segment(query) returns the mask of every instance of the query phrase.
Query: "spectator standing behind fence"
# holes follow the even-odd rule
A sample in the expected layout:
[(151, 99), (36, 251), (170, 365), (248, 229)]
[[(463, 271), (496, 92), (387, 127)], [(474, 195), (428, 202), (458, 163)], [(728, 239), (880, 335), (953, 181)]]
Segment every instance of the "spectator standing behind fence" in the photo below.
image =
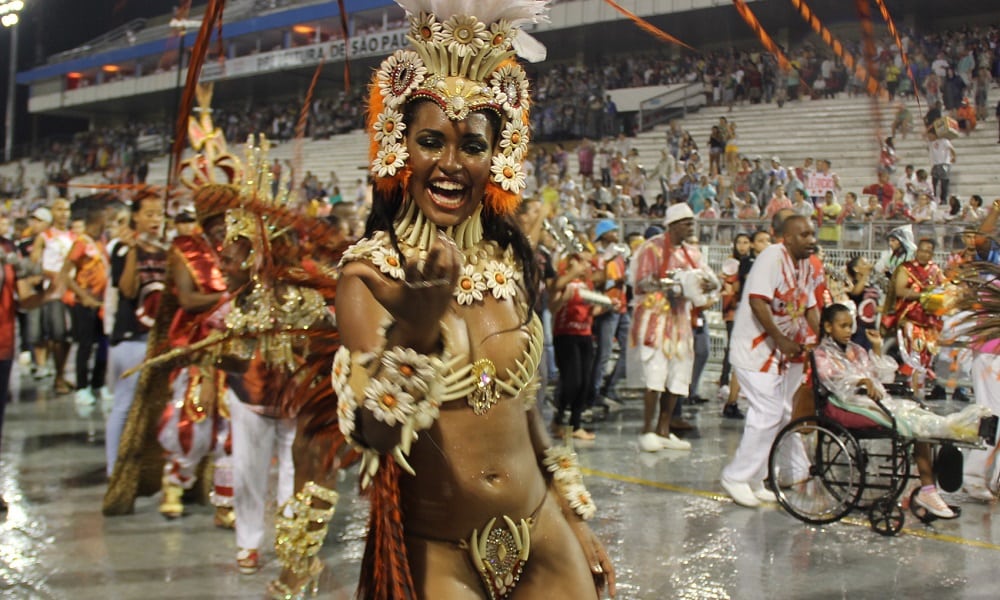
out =
[(957, 159), (955, 150), (950, 140), (940, 137), (932, 130), (928, 130), (928, 144), (930, 160), (932, 167), (931, 174), (934, 193), (939, 202), (946, 200), (948, 196), (949, 185), (951, 170)]
[(36, 361), (40, 369), (45, 369), (49, 353), (53, 358), (55, 370), (54, 391), (58, 394), (69, 394), (75, 389), (64, 378), (65, 366), (69, 351), (67, 324), (67, 310), (62, 298), (66, 288), (58, 278), (74, 238), (69, 230), (70, 214), (69, 201), (60, 198), (54, 201), (51, 208), (52, 225), (43, 231), (36, 237), (31, 256), (31, 261), (41, 266), (46, 282), (46, 298), (40, 309), (40, 332), (35, 345)]
[[(76, 357), (76, 405), (82, 409), (94, 405), (99, 397), (103, 398), (108, 392), (104, 387), (107, 367), (107, 338), (104, 334), (103, 321), (103, 301), (108, 280), (109, 263), (105, 248), (100, 240), (105, 228), (105, 210), (96, 207), (87, 213), (84, 232), (77, 237), (70, 249), (59, 276), (62, 283), (70, 292), (67, 299), (72, 318), (73, 336), (77, 344)], [(90, 357), (96, 346), (96, 351), (92, 375), (89, 371)]]

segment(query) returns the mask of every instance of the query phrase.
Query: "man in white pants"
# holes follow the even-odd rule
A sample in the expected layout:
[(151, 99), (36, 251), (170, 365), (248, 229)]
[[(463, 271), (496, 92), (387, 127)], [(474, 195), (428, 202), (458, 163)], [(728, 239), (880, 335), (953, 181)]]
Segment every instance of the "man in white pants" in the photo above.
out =
[[(631, 334), (631, 346), (639, 348), (646, 391), (644, 395), (644, 426), (638, 440), (640, 451), (653, 452), (663, 449), (690, 450), (691, 444), (670, 432), (670, 422), (677, 400), (688, 395), (694, 363), (694, 341), (691, 318), (691, 306), (701, 307), (715, 303), (713, 293), (722, 287), (697, 247), (687, 242), (694, 233), (695, 220), (693, 210), (685, 203), (673, 204), (667, 211), (664, 222), (667, 232), (652, 237), (637, 250), (634, 259), (634, 284), (637, 294)], [(654, 420), (658, 406), (660, 415)]]
[(737, 504), (754, 508), (764, 501), (774, 501), (774, 494), (763, 487), (770, 448), (779, 430), (790, 421), (793, 397), (801, 381), (803, 370), (802, 361), (808, 345), (815, 342), (819, 319), (815, 291), (818, 278), (814, 276), (809, 258), (816, 248), (816, 236), (810, 221), (799, 214), (786, 218), (778, 234), (785, 240), (767, 248), (758, 256), (746, 280), (744, 301), (737, 309), (730, 347), (730, 361), (749, 403), (743, 436), (732, 460), (722, 471), (721, 485)]

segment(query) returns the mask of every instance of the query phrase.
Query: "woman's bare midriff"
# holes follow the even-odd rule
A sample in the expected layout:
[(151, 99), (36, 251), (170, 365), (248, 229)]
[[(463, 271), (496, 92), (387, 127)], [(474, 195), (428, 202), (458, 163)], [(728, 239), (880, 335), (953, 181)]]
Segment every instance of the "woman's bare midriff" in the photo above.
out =
[(543, 498), (545, 483), (537, 463), (529, 435), (525, 412), (521, 402), (507, 399), (494, 406), (486, 415), (477, 415), (466, 405), (444, 408), (437, 424), (422, 435), (413, 446), (409, 461), (418, 475), (414, 477), (405, 474), (400, 478), (406, 533), (439, 540), (457, 541), (468, 538), (474, 529), (482, 529), (491, 518), (506, 515), (517, 521), (530, 516)]
[[(516, 520), (529, 517), (542, 499), (545, 485), (530, 438), (527, 415), (522, 400), (505, 396), (485, 414), (477, 415), (463, 399), (443, 405), (439, 420), (413, 446), (409, 461), (418, 476), (403, 475), (400, 481), (407, 533), (446, 540), (466, 539), (474, 529), (482, 529), (491, 518), (506, 515)], [(497, 302), (490, 298), (473, 310), (457, 307), (445, 317), (451, 351), (468, 353), (472, 362), (487, 357), (494, 363), (499, 377), (505, 377), (506, 369), (514, 369), (516, 361), (522, 359), (528, 340), (521, 319), (510, 302)]]

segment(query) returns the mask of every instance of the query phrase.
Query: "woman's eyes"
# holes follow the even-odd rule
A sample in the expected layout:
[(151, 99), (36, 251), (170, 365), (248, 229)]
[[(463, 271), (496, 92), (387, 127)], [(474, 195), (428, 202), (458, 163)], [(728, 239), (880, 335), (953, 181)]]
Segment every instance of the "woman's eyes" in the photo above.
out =
[[(478, 155), (483, 154), (488, 151), (488, 146), (482, 142), (475, 141), (462, 144), (460, 148), (464, 153), (472, 155)], [(444, 146), (444, 141), (435, 137), (423, 137), (418, 139), (418, 144), (424, 148), (434, 150), (441, 150)]]

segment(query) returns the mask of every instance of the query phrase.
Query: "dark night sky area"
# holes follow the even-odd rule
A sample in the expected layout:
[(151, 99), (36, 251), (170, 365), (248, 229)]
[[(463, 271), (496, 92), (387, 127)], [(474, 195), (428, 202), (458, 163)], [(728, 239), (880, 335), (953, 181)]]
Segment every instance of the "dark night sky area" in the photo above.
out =
[[(144, 17), (155, 17), (170, 13), (179, 4), (178, 0), (24, 0), (25, 5), (18, 28), (18, 70), (23, 71), (44, 63), (48, 56), (80, 45), (132, 19)], [(30, 118), (27, 112), (27, 86), (18, 86), (16, 99), (15, 144), (27, 142), (30, 138)], [(4, 110), (6, 103), (10, 41), (10, 32), (5, 28), (0, 29), (0, 111)], [(83, 123), (62, 119), (41, 118), (39, 124), (39, 134), (43, 136), (50, 133), (79, 130)], [(204, 0), (194, 0), (194, 6), (205, 5)], [(0, 132), (4, 126), (0, 120)]]

